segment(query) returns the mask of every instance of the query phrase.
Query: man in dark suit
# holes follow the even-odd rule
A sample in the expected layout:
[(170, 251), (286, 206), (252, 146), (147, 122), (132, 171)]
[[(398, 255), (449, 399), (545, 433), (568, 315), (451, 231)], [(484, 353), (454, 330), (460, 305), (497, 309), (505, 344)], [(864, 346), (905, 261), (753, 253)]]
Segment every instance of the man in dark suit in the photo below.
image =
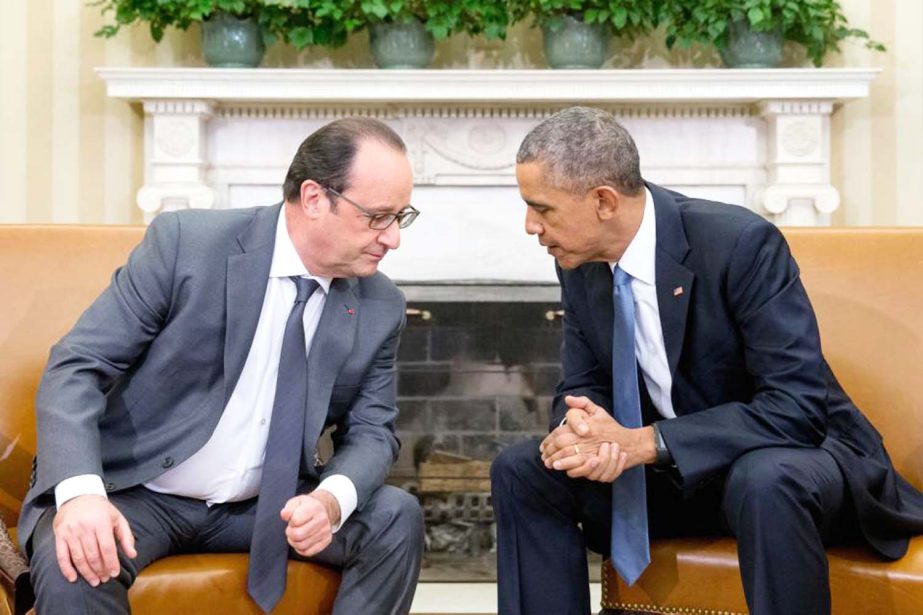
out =
[(641, 180), (637, 148), (627, 131), (606, 111), (578, 107), (561, 111), (539, 125), (523, 141), (517, 157), (517, 178), (527, 209), (525, 228), (556, 258), (564, 309), (563, 375), (553, 405), (550, 435), (541, 442), (526, 442), (505, 449), (492, 466), (493, 503), (498, 525), (500, 614), (589, 614), (585, 546), (609, 556), (622, 579), (633, 584), (650, 562), (648, 537), (732, 533), (737, 539), (741, 573), (748, 606), (754, 614), (829, 614), (830, 600), (825, 544), (861, 537), (886, 558), (902, 557), (910, 534), (923, 532), (923, 496), (895, 473), (877, 432), (847, 397), (822, 356), (815, 317), (784, 239), (776, 227), (747, 209), (685, 197)]
[[(414, 497), (382, 483), (397, 453), (394, 361), (405, 310), (404, 297), (376, 267), (387, 252), (400, 246), (400, 231), (418, 215), (409, 203), (413, 183), (404, 143), (387, 125), (372, 119), (342, 119), (322, 127), (303, 141), (285, 177), (284, 202), (272, 207), (217, 211), (188, 210), (160, 215), (106, 289), (53, 350), (37, 396), (37, 464), (20, 520), (20, 541), (30, 559), (39, 613), (128, 613), (127, 591), (142, 567), (173, 552), (250, 551), (249, 593), (264, 611), (270, 611), (284, 592), (287, 557), (303, 558), (343, 569), (334, 613), (408, 613), (419, 570), (422, 547), (422, 515)], [(333, 456), (321, 463), (316, 452), (320, 433), (335, 424)]]

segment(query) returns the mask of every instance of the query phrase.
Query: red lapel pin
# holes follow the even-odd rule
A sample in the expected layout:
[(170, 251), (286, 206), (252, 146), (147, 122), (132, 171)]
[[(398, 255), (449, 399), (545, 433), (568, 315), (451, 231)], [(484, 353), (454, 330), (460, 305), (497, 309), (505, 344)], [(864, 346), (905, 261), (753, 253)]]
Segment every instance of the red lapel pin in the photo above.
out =
[(355, 313), (355, 311), (349, 306), (345, 304), (344, 303), (344, 307), (346, 308), (346, 313), (350, 315), (354, 315)]

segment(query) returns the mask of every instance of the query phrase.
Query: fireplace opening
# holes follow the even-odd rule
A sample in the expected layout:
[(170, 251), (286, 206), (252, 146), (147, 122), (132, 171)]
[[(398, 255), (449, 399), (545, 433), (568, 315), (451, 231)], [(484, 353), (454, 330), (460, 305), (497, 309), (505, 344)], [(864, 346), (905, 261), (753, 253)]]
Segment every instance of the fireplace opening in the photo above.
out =
[(416, 494), (424, 511), (426, 542), (423, 579), (435, 581), (457, 580), (486, 581), (494, 580), (496, 533), (490, 499), (489, 467), (492, 460), (506, 445), (547, 434), (548, 412), (560, 372), (561, 321), (556, 315), (560, 303), (553, 301), (408, 301), (408, 319), (398, 355), (398, 435), (402, 442), (402, 452), (388, 480)]
[[(505, 289), (499, 296), (514, 300), (458, 301), (413, 300), (415, 292), (408, 292), (408, 318), (398, 355), (398, 408), (397, 433), (403, 444), (388, 481), (417, 495), (423, 508), (426, 525), (426, 554), (421, 579), (425, 581), (493, 581), (496, 577), (495, 551), (496, 533), (490, 499), (489, 467), (492, 460), (506, 446), (527, 439), (540, 438), (547, 434), (551, 403), (560, 376), (561, 314), (557, 288), (543, 288), (530, 298), (515, 290)], [(468, 291), (467, 297), (478, 297), (480, 293)], [(465, 292), (457, 287), (452, 294)]]

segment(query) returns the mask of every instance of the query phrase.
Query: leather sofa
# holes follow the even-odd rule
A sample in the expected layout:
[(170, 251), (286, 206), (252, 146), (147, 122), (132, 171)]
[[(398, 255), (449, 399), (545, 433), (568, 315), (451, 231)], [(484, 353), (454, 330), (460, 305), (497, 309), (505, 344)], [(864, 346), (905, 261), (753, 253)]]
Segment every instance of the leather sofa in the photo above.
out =
[[(50, 348), (73, 324), (79, 315), (105, 286), (115, 268), (124, 262), (131, 248), (141, 240), (144, 227), (0, 225), (0, 281), (3, 297), (0, 306), (0, 516), (7, 526), (14, 527), (22, 499), (27, 489), (35, 446), (33, 399)], [(246, 594), (247, 554), (198, 554), (167, 557), (144, 570), (128, 593), (135, 615), (167, 613), (220, 613), (224, 615), (256, 614), (261, 612)], [(331, 612), (340, 574), (331, 569), (309, 563), (289, 561), (287, 592), (274, 612), (319, 615)], [(10, 547), (5, 531), (0, 537), (0, 584), (3, 590), (0, 614), (17, 613), (28, 607), (28, 580), (21, 576), (24, 567)], [(17, 576), (20, 588), (19, 605), (14, 598)]]
[[(879, 430), (896, 468), (910, 482), (923, 490), (923, 398), (916, 389), (923, 381), (923, 229), (786, 229), (785, 234), (801, 269), (802, 277), (817, 314), (825, 356), (847, 392)], [(735, 541), (730, 538), (678, 539), (656, 541), (651, 545), (652, 564), (633, 587), (625, 586), (605, 561), (602, 569), (603, 605), (607, 613), (632, 612), (730, 615), (747, 612), (738, 569)], [(923, 614), (923, 536), (913, 537), (906, 557), (894, 562), (883, 561), (864, 547), (833, 548), (828, 551), (833, 613), (837, 615)]]
[[(844, 386), (882, 434), (897, 469), (913, 484), (923, 489), (923, 401), (914, 389), (923, 377), (923, 229), (787, 229), (788, 236), (819, 319), (825, 354)], [(0, 226), (0, 276), (4, 298), (0, 305), (0, 518), (13, 529), (28, 482), (35, 444), (33, 396), (51, 345), (69, 329), (80, 313), (106, 285), (111, 274), (142, 236), (142, 226)], [(654, 613), (746, 613), (734, 546), (732, 538), (662, 541), (652, 545), (653, 563), (634, 587), (627, 588), (603, 564), (603, 608)], [(167, 557), (141, 572), (129, 595), (135, 614), (196, 612), (232, 615), (260, 612), (246, 596), (246, 554), (201, 554)], [(834, 613), (867, 615), (923, 613), (923, 537), (916, 537), (904, 559), (887, 564), (862, 547), (830, 550)], [(289, 562), (289, 587), (276, 613), (320, 614), (330, 612), (340, 577), (334, 570), (301, 562)], [(0, 528), (0, 615), (16, 612), (15, 581), (25, 568), (12, 551), (3, 550), (4, 528)], [(19, 610), (27, 603), (28, 584), (21, 588)]]

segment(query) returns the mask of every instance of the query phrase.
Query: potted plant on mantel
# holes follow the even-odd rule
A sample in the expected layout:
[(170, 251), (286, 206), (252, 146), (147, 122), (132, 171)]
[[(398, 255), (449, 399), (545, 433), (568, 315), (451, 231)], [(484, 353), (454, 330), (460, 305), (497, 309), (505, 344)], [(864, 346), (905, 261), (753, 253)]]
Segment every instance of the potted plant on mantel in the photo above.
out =
[(263, 3), (251, 0), (98, 0), (90, 5), (101, 7), (102, 14), (113, 13), (114, 23), (106, 24), (94, 34), (107, 38), (115, 36), (121, 28), (139, 22), (148, 22), (152, 40), (160, 43), (166, 29), (171, 26), (185, 31), (193, 23), (202, 23), (202, 43), (203, 55), (207, 64), (217, 67), (257, 67), (262, 60), (266, 43), (272, 41), (272, 35), (261, 22)]
[(861, 29), (850, 28), (838, 0), (664, 0), (662, 18), (666, 25), (666, 42), (668, 49), (677, 46), (685, 48), (697, 43), (716, 46), (726, 66), (734, 68), (769, 68), (777, 66), (781, 62), (783, 41), (791, 41), (803, 45), (814, 65), (820, 67), (827, 52), (839, 50), (839, 42), (847, 38), (865, 39), (868, 48), (880, 51), (886, 50), (882, 44), (870, 39), (868, 34)]
[(542, 29), (545, 58), (551, 68), (599, 68), (608, 56), (608, 44), (611, 35), (631, 39), (639, 35), (649, 34), (658, 24), (661, 0), (508, 0), (513, 24), (531, 16), (534, 24)]
[[(483, 34), (489, 39), (504, 38), (508, 21), (506, 3), (493, 0), (98, 0), (90, 5), (100, 7), (103, 14), (114, 13), (114, 22), (103, 26), (95, 35), (106, 37), (116, 36), (121, 27), (138, 22), (148, 22), (152, 38), (159, 43), (169, 26), (184, 30), (194, 23), (202, 23), (203, 49), (206, 63), (215, 67), (259, 66), (265, 46), (282, 39), (299, 50), (308, 46), (338, 47), (344, 44), (350, 34), (367, 27), (370, 32), (374, 58), (378, 66), (390, 68), (420, 68), (429, 64), (433, 54), (433, 39), (443, 39), (454, 33)], [(242, 50), (231, 56), (227, 53), (235, 42), (243, 43)], [(223, 39), (216, 30), (230, 26), (229, 37)]]
[(98, 0), (90, 5), (101, 7), (102, 14), (113, 13), (115, 22), (103, 26), (95, 35), (109, 38), (116, 35), (122, 27), (139, 22), (148, 22), (152, 40), (159, 43), (168, 27), (185, 30), (195, 23), (201, 23), (203, 57), (209, 66), (223, 68), (256, 67), (262, 60), (265, 48), (278, 40), (288, 42), (299, 50), (309, 45), (338, 46), (346, 42), (349, 33), (363, 24), (354, 20), (341, 5), (351, 6), (351, 2), (296, 0)]
[[(431, 63), (434, 53), (434, 40), (442, 40), (453, 34), (483, 35), (489, 39), (505, 39), (508, 16), (505, 2), (493, 0), (357, 0), (352, 0), (353, 9), (343, 9), (368, 28), (372, 53), (376, 65), (381, 68), (424, 68)], [(343, 6), (351, 3), (347, 0), (321, 0), (321, 4), (331, 3)]]

